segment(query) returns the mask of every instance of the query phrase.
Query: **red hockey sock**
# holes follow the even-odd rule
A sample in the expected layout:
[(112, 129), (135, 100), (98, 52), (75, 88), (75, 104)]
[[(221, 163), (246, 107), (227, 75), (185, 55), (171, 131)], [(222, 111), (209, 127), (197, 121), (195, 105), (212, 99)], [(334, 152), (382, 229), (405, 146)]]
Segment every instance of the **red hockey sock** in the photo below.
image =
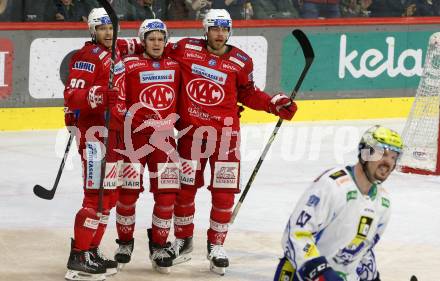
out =
[(152, 241), (162, 246), (166, 244), (172, 221), (173, 210), (176, 197), (176, 193), (158, 193), (154, 195), (155, 203), (152, 216)]
[(108, 222), (110, 212), (109, 210), (104, 210), (100, 219), (99, 225), (96, 231), (91, 243), (90, 248), (94, 248), (99, 247), (101, 241), (106, 229)]
[(121, 190), (120, 192), (118, 201), (116, 207), (116, 226), (119, 239), (123, 241), (128, 241), (133, 239), (133, 235), (135, 227), (135, 214), (136, 202), (139, 196), (138, 192), (132, 192), (129, 190)]
[(226, 238), (227, 233), (228, 229), (228, 225), (231, 218), (232, 213), (232, 209), (234, 202), (234, 193), (218, 192), (212, 192), (212, 207), (210, 215), (210, 227), (207, 232), (209, 242), (213, 244), (223, 244)]
[(194, 202), (197, 189), (181, 189), (177, 196), (174, 211), (174, 229), (176, 238), (182, 239), (193, 236), (194, 226), (193, 221), (195, 210), (195, 206)]
[(99, 219), (97, 215), (95, 210), (91, 208), (86, 208), (82, 207), (78, 212), (75, 218), (74, 231), (74, 248), (79, 250), (86, 251), (90, 249), (90, 245), (94, 235), (98, 227), (99, 223)]

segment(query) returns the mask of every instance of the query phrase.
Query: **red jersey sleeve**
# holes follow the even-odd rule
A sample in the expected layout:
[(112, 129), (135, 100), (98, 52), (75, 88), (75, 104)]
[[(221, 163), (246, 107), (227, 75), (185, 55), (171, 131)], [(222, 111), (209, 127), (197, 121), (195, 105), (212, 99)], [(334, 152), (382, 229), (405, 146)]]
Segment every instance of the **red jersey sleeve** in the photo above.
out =
[(238, 75), (238, 101), (244, 105), (252, 109), (256, 110), (260, 110), (264, 111), (269, 112), (269, 105), (271, 96), (266, 93), (255, 86), (253, 79), (253, 63), (251, 58), (249, 58), (245, 65), (241, 70)]

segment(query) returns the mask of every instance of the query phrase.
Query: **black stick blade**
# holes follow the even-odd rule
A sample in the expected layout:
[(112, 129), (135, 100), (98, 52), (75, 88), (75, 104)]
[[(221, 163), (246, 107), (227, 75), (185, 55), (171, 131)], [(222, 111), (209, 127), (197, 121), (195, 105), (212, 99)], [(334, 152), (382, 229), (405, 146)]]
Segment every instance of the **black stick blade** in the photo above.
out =
[(296, 29), (292, 31), (292, 34), (296, 39), (299, 43), (303, 51), (306, 62), (311, 63), (315, 57), (313, 49), (310, 42), (307, 37), (303, 31), (299, 29)]
[(55, 193), (54, 190), (48, 190), (43, 187), (40, 185), (35, 185), (33, 189), (34, 194), (39, 197), (46, 200), (52, 200), (54, 196)]
[(412, 277), (411, 275), (410, 281), (418, 281), (417, 277), (413, 275)]

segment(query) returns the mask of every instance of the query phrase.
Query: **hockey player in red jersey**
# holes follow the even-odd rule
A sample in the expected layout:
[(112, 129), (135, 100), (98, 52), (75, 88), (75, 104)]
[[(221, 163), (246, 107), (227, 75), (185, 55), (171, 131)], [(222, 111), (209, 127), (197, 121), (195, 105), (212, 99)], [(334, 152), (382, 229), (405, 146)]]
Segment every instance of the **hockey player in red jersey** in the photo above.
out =
[(182, 89), (179, 97), (178, 110), (180, 118), (176, 125), (179, 130), (190, 128), (189, 132), (178, 139), (178, 149), (181, 160), (181, 190), (177, 198), (174, 210), (175, 241), (173, 245), (177, 255), (175, 264), (185, 260), (192, 250), (193, 222), (195, 207), (194, 201), (197, 189), (204, 185), (204, 170), (208, 160), (211, 168), (211, 179), (208, 187), (212, 196), (212, 207), (210, 215), (210, 227), (207, 233), (208, 238), (207, 247), (211, 271), (222, 275), (230, 264), (223, 246), (227, 233), (233, 207), (235, 194), (240, 192), (239, 185), (240, 164), (239, 147), (239, 102), (252, 109), (265, 111), (289, 120), (293, 118), (297, 108), (295, 103), (288, 97), (283, 94), (271, 96), (255, 87), (252, 74), (253, 70), (252, 59), (243, 51), (226, 43), (232, 32), (232, 21), (228, 12), (222, 9), (211, 9), (206, 15), (203, 21), (205, 39), (186, 38), (167, 46), (167, 55), (179, 62), (182, 70)]
[[(83, 48), (74, 54), (70, 63), (70, 71), (64, 93), (67, 126), (77, 126), (72, 131), (76, 136), (78, 151), (82, 159), (84, 196), (82, 207), (76, 215), (74, 226), (74, 237), (67, 266), (68, 270), (65, 277), (68, 280), (104, 280), (106, 275), (116, 274), (117, 263), (104, 257), (100, 251), (99, 246), (106, 227), (110, 211), (115, 205), (117, 197), (117, 189), (119, 185), (118, 172), (122, 157), (114, 151), (121, 143), (122, 122), (126, 111), (123, 85), (124, 77), (124, 66), (120, 58), (121, 55), (140, 51), (142, 47), (133, 40), (118, 40), (117, 52), (114, 70), (114, 88), (108, 88), (111, 60), (111, 52), (113, 33), (112, 25), (109, 17), (103, 8), (96, 8), (91, 11), (88, 18), (88, 24), (91, 35), (92, 41), (86, 42)], [(106, 165), (102, 203), (103, 208), (101, 218), (97, 215), (99, 200), (99, 187), (101, 175), (101, 156), (106, 153)], [(104, 113), (108, 109), (111, 114), (110, 129), (108, 135), (108, 151), (104, 150), (102, 137), (105, 133), (105, 122)]]
[(124, 136), (127, 156), (123, 168), (123, 183), (117, 204), (117, 227), (119, 247), (116, 252), (115, 259), (121, 264), (130, 262), (134, 244), (133, 234), (135, 226), (135, 208), (139, 193), (143, 191), (142, 177), (144, 168), (149, 170), (150, 190), (153, 194), (155, 202), (152, 217), (152, 228), (148, 229), (150, 257), (154, 269), (162, 273), (169, 273), (174, 257), (167, 240), (172, 222), (173, 211), (176, 195), (179, 190), (179, 162), (174, 135), (174, 127), (176, 115), (176, 100), (180, 85), (180, 68), (178, 63), (173, 60), (162, 56), (168, 36), (166, 25), (160, 19), (147, 19), (141, 24), (138, 34), (145, 49), (144, 54), (129, 56), (124, 59), (126, 74), (125, 80), (126, 100), (128, 112)]

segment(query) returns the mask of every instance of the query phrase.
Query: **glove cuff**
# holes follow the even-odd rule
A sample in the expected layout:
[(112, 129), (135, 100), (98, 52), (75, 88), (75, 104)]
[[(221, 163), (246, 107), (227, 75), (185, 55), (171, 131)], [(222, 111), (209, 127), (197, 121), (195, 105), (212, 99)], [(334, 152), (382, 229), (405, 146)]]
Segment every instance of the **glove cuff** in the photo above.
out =
[(322, 275), (325, 271), (331, 268), (327, 261), (325, 257), (322, 256), (308, 261), (300, 268), (299, 273), (301, 276), (303, 280), (315, 280), (318, 276)]

